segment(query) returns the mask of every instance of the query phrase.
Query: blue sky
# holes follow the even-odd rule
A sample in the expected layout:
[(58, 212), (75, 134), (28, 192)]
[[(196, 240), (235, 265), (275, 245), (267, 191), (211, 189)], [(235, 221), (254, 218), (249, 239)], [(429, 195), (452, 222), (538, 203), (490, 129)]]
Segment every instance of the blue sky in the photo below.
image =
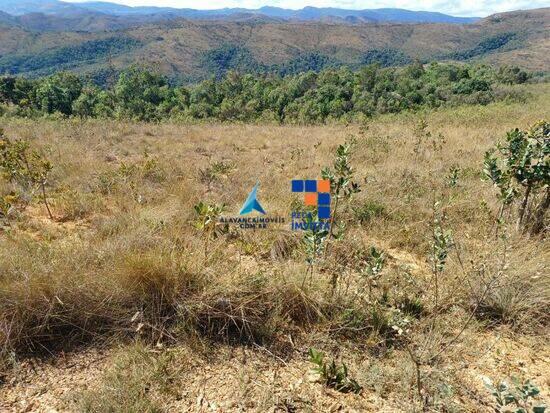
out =
[[(208, 9), (214, 9), (226, 7), (242, 7), (255, 9), (265, 5), (296, 9), (307, 6), (328, 7), (335, 7), (353, 9), (367, 9), (389, 7), (401, 8), (413, 10), (435, 11), (458, 16), (478, 16), (483, 17), (494, 13), (522, 9), (529, 9), (550, 6), (550, 0), (450, 0), (446, 1), (438, 0), (329, 0), (217, 0), (204, 0), (200, 2), (193, 0), (105, 0), (133, 6), (144, 5), (165, 6), (183, 8)], [(77, 2), (84, 0), (67, 0)]]

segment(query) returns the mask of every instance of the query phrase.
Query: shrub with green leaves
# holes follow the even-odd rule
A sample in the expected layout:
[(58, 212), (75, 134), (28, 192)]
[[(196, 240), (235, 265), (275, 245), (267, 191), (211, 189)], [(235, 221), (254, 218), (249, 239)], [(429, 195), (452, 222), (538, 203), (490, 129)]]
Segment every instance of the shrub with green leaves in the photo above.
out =
[(539, 388), (529, 380), (522, 380), (513, 376), (510, 383), (505, 381), (495, 384), (487, 377), (484, 378), (485, 386), (489, 389), (495, 400), (494, 412), (498, 413), (545, 413), (546, 407), (542, 405), (535, 406), (536, 402), (532, 399), (541, 393)]
[(338, 366), (333, 359), (329, 364), (325, 360), (325, 354), (310, 347), (309, 352), (309, 361), (316, 366), (311, 370), (317, 376), (317, 381), (342, 393), (361, 393), (362, 387), (353, 378), (349, 377), (347, 366), (343, 363)]
[(0, 195), (0, 229), (2, 223), (9, 225), (9, 220), (15, 209), (15, 204), (17, 200), (17, 196), (13, 194), (8, 194), (6, 195)]
[(506, 134), (506, 142), (485, 153), (484, 168), (484, 173), (499, 190), (499, 199), (501, 203), (498, 219), (501, 220), (505, 211), (517, 207), (517, 230), (529, 230), (533, 235), (542, 232), (546, 227), (545, 218), (550, 207), (550, 123), (541, 120), (528, 129), (523, 131), (516, 128)]
[(362, 224), (366, 224), (370, 222), (374, 219), (388, 216), (385, 205), (380, 203), (376, 201), (368, 201), (358, 206), (352, 208), (356, 219)]
[(194, 226), (201, 231), (205, 239), (204, 249), (205, 263), (208, 258), (210, 240), (215, 234), (216, 225), (218, 224), (218, 219), (225, 209), (225, 204), (218, 205), (216, 204), (207, 204), (201, 201), (197, 205), (193, 206), (196, 214), (196, 219), (194, 222)]
[(199, 180), (207, 186), (207, 191), (210, 192), (212, 188), (212, 184), (219, 179), (220, 176), (226, 175), (235, 167), (231, 162), (221, 161), (217, 161), (210, 164), (205, 168), (199, 168)]
[(433, 207), (433, 211), (432, 236), (430, 256), (429, 255), (434, 283), (434, 303), (437, 308), (439, 300), (439, 288), (441, 280), (440, 279), (443, 274), (447, 261), (450, 249), (454, 246), (452, 231), (444, 228), (445, 215), (440, 209), (440, 203), (436, 202)]
[(316, 211), (307, 214), (306, 220), (308, 229), (304, 232), (303, 240), (308, 264), (313, 273), (313, 267), (317, 260), (321, 255), (324, 244), (329, 234), (329, 232), (320, 225), (316, 225), (318, 222), (317, 213)]
[(47, 199), (46, 188), (49, 182), (49, 177), (53, 167), (51, 163), (43, 157), (41, 153), (31, 148), (29, 142), (21, 140), (11, 140), (4, 136), (4, 132), (0, 130), (0, 171), (5, 178), (11, 183), (18, 185), (22, 191), (33, 196), (36, 191), (40, 191), (42, 200), (47, 210), (49, 216), (53, 221), (53, 216)]
[(385, 253), (382, 251), (375, 248), (377, 247), (372, 246), (367, 257), (365, 261), (364, 266), (361, 270), (360, 274), (367, 281), (369, 289), (369, 298), (372, 298), (372, 290), (373, 286), (375, 286), (378, 279), (379, 278), (385, 263), (386, 257)]
[(322, 169), (321, 174), (322, 178), (330, 181), (331, 190), (333, 202), (331, 218), (331, 224), (330, 235), (334, 237), (334, 224), (336, 221), (340, 201), (344, 200), (349, 202), (354, 195), (361, 191), (358, 184), (353, 181), (354, 174), (354, 170), (351, 164), (351, 156), (356, 143), (355, 139), (352, 138), (345, 143), (338, 146), (336, 152), (336, 157), (333, 165), (333, 169), (327, 167)]
[(460, 168), (456, 165), (452, 165), (449, 169), (448, 175), (446, 177), (447, 182), (447, 186), (451, 188), (455, 188), (458, 186), (459, 176), (461, 172)]

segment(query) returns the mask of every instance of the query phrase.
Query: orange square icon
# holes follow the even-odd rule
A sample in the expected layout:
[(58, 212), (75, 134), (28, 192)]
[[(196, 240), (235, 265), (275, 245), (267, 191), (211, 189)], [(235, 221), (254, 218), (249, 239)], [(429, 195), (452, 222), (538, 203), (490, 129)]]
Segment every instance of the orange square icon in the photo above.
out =
[(305, 196), (305, 205), (308, 206), (317, 206), (317, 193), (306, 193)]
[(321, 193), (330, 193), (330, 180), (318, 180), (317, 187), (317, 191)]

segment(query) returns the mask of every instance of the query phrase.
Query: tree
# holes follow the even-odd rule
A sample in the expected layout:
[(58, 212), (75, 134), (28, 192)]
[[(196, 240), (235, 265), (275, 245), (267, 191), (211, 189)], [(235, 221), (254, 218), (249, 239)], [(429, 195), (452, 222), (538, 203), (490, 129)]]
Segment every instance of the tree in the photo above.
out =
[(540, 121), (527, 130), (522, 131), (517, 128), (507, 133), (505, 144), (500, 145), (485, 154), (484, 173), (499, 189), (500, 193), (501, 209), (498, 216), (501, 218), (505, 209), (512, 206), (519, 200), (517, 216), (517, 230), (530, 227), (532, 233), (538, 233), (544, 229), (544, 218), (550, 206), (550, 124), (546, 121)]
[(14, 103), (15, 99), (15, 88), (16, 78), (11, 76), (2, 76), (0, 79), (0, 103)]
[(150, 72), (140, 67), (135, 66), (121, 73), (118, 80), (114, 91), (116, 103), (116, 115), (121, 118), (128, 118), (137, 120), (150, 121), (158, 120), (158, 115), (157, 108), (165, 99), (169, 93), (169, 89), (165, 78), (158, 74)]
[(525, 83), (529, 78), (529, 74), (516, 66), (504, 66), (500, 67), (496, 75), (498, 80), (503, 83), (512, 84), (518, 84)]
[(46, 188), (52, 168), (51, 163), (47, 160), (36, 150), (31, 150), (29, 142), (19, 140), (11, 141), (6, 137), (0, 129), (0, 171), (8, 181), (18, 184), (25, 191), (29, 191), (32, 195), (36, 190), (40, 190), (42, 200), (47, 210), (49, 216), (53, 221), (53, 216), (47, 199)]
[(35, 97), (38, 108), (47, 113), (60, 112), (66, 115), (71, 115), (73, 103), (80, 95), (82, 90), (82, 84), (80, 78), (74, 74), (66, 72), (60, 72), (43, 80), (37, 88)]
[(73, 102), (72, 110), (73, 114), (82, 117), (92, 117), (96, 115), (96, 106), (98, 105), (99, 101), (100, 90), (94, 86), (87, 86), (83, 88), (82, 92), (78, 98)]

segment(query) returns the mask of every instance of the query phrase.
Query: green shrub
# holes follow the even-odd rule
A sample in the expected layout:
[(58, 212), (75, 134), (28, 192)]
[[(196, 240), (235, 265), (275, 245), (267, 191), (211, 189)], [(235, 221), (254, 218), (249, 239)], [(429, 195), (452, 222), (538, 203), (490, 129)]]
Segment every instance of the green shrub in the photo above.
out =
[(3, 135), (3, 131), (0, 129), (0, 171), (7, 180), (16, 184), (20, 187), (22, 191), (33, 196), (36, 191), (40, 192), (41, 198), (47, 210), (49, 216), (53, 221), (53, 216), (49, 204), (46, 189), (49, 182), (49, 177), (53, 167), (51, 163), (38, 151), (31, 148), (29, 142), (20, 140), (12, 141)]
[(494, 149), (485, 154), (484, 167), (485, 176), (499, 189), (499, 199), (501, 203), (501, 208), (497, 219), (501, 219), (505, 210), (513, 207), (517, 203), (517, 229), (530, 229), (531, 233), (535, 234), (539, 233), (545, 229), (545, 220), (547, 212), (550, 207), (550, 124), (545, 121), (540, 121), (527, 130), (523, 131), (515, 129), (506, 134), (506, 144), (500, 144)]
[(353, 209), (355, 217), (361, 224), (366, 224), (370, 222), (374, 219), (379, 218), (386, 216), (386, 209), (385, 205), (381, 204), (376, 201), (367, 201), (361, 205), (356, 207)]
[(511, 384), (507, 381), (503, 381), (496, 385), (488, 378), (484, 378), (485, 386), (489, 389), (495, 400), (496, 405), (494, 410), (498, 413), (500, 412), (521, 413), (543, 413), (547, 410), (545, 406), (533, 406), (534, 403), (533, 398), (540, 394), (539, 388), (529, 380), (521, 380), (516, 377), (511, 377)]

